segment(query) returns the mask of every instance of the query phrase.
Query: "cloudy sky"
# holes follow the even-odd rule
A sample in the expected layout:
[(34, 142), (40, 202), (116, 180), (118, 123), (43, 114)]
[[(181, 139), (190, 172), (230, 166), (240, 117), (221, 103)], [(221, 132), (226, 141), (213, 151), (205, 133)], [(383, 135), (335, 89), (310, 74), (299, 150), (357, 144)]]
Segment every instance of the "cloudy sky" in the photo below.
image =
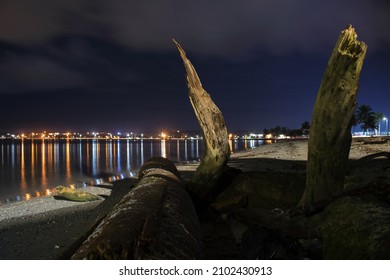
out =
[(279, 125), (296, 128), (309, 119), (326, 64), (340, 32), (350, 23), (354, 26), (360, 39), (369, 45), (361, 76), (358, 104), (369, 104), (374, 110), (390, 116), (390, 28), (390, 5), (388, 0), (202, 0), (193, 1), (173, 0), (66, 0), (1, 0), (0, 8), (0, 131), (61, 130), (98, 130), (149, 131), (165, 129), (191, 130), (199, 128), (188, 99), (182, 62), (172, 42), (173, 37), (183, 46), (199, 74), (203, 84), (223, 113), (229, 130), (261, 130)]

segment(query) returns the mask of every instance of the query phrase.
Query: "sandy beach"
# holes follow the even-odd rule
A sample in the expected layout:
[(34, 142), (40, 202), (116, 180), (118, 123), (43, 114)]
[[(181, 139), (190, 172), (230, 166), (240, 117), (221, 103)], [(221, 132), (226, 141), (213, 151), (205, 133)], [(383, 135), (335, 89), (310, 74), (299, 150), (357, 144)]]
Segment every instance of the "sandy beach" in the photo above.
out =
[(87, 234), (91, 227), (107, 214), (110, 210), (131, 188), (136, 183), (136, 179), (126, 179), (113, 183), (112, 187), (107, 186), (97, 187), (88, 187), (82, 190), (101, 196), (101, 200), (89, 202), (76, 202), (56, 199), (52, 196), (39, 198), (34, 198), (28, 201), (18, 202), (5, 205), (0, 208), (0, 259), (41, 259), (45, 260), (58, 259), (64, 256), (66, 259), (66, 253), (72, 246), (77, 246), (78, 240)]
[[(136, 183), (136, 179), (125, 179), (113, 183), (112, 186), (101, 186), (89, 187), (83, 190), (100, 196), (102, 200), (91, 202), (74, 202), (56, 199), (52, 196), (33, 199), (26, 201), (3, 205), (0, 208), (0, 259), (41, 259), (46, 260), (64, 258), (69, 258), (69, 254), (87, 235), (94, 224), (107, 214), (110, 210)], [(299, 140), (295, 141), (285, 141), (262, 146), (257, 148), (239, 152), (232, 154), (228, 165), (245, 171), (260, 170), (305, 172), (305, 168), (307, 156), (307, 140)], [(355, 160), (374, 153), (383, 152), (390, 152), (390, 143), (372, 144), (365, 144), (361, 141), (354, 140), (350, 152), (350, 159)], [(196, 164), (178, 165), (178, 170), (182, 173), (184, 178), (196, 169)]]

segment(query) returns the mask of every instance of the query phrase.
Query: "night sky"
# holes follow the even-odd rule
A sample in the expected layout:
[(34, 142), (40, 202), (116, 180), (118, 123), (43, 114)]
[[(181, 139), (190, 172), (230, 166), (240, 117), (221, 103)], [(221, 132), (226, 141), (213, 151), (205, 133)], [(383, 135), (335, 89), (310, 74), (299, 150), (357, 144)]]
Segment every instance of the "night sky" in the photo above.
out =
[(20, 132), (35, 130), (83, 131), (90, 130), (122, 131), (197, 130), (198, 125), (188, 98), (183, 64), (171, 38), (176, 39), (183, 47), (197, 70), (204, 86), (223, 113), (229, 130), (261, 130), (279, 125), (298, 129), (305, 120), (310, 121), (315, 99), (326, 64), (340, 33), (349, 23), (354, 26), (360, 39), (369, 45), (361, 76), (358, 103), (370, 105), (374, 111), (390, 116), (390, 5), (388, 0), (200, 0), (194, 1), (172, 0), (127, 0), (1, 0), (0, 8), (0, 131)]

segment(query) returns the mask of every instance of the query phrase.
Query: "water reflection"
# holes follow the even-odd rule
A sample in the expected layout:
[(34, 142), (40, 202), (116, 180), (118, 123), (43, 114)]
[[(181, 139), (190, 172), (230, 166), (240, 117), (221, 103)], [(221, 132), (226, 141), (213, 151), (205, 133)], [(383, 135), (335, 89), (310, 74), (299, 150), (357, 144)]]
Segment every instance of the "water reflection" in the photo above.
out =
[(47, 172), (46, 165), (46, 154), (47, 156), (46, 149), (45, 140), (42, 140), (41, 149), (41, 157), (42, 161), (41, 166), (41, 171), (42, 185), (43, 187), (47, 187), (47, 179), (46, 170)]
[(22, 189), (26, 189), (27, 187), (26, 175), (25, 170), (25, 159), (24, 144), (24, 140), (22, 140), (21, 145), (21, 187)]
[(127, 157), (126, 155), (127, 163), (127, 170), (131, 170), (130, 154), (129, 141), (128, 139), (127, 142), (127, 149), (126, 153)]
[(34, 141), (32, 141), (31, 148), (31, 152), (30, 156), (31, 158), (31, 177), (33, 181), (35, 178), (35, 153), (36, 155), (35, 150), (35, 145)]
[(177, 161), (180, 161), (180, 140), (176, 140), (176, 150), (177, 158), (176, 156)]
[(201, 155), (200, 150), (200, 145), (199, 140), (196, 140), (196, 147), (197, 147), (196, 152), (198, 159)]
[[(92, 145), (92, 174), (96, 175), (97, 173), (98, 167), (98, 163), (97, 158), (98, 160), (97, 151), (97, 146), (99, 142), (97, 140), (93, 140)], [(112, 159), (111, 148), (108, 148), (109, 156), (108, 158), (107, 156), (107, 160), (110, 159)], [(112, 170), (112, 163), (110, 160), (110, 166)], [(111, 146), (111, 141), (110, 144)], [(110, 147), (109, 145), (108, 147)]]
[(116, 155), (117, 159), (117, 170), (120, 171), (121, 171), (121, 156), (120, 158), (121, 153), (120, 152), (121, 144), (120, 140), (117, 140), (117, 154), (116, 152), (117, 156)]
[(161, 157), (167, 158), (165, 157), (167, 157), (166, 146), (166, 141), (167, 140), (163, 139), (161, 141)]
[[(156, 156), (166, 157), (176, 162), (184, 162), (199, 161), (203, 151), (203, 142), (197, 139), (153, 140), (139, 140), (135, 139), (121, 140), (74, 140), (70, 139), (64, 140), (54, 140), (40, 139), (38, 140), (0, 140), (0, 203), (5, 200), (17, 201), (30, 199), (36, 197), (51, 195), (57, 185), (73, 186), (77, 188), (92, 184), (99, 184), (135, 175), (146, 159)], [(263, 144), (263, 141), (251, 140), (234, 140), (228, 142), (232, 152), (242, 149), (248, 149)]]
[(141, 167), (144, 163), (144, 144), (143, 140), (140, 141), (141, 149), (141, 156), (140, 154), (141, 162)]
[(188, 140), (185, 140), (184, 143), (185, 147), (184, 145), (184, 153), (185, 157), (184, 158), (186, 162), (188, 159), (188, 148), (187, 144)]

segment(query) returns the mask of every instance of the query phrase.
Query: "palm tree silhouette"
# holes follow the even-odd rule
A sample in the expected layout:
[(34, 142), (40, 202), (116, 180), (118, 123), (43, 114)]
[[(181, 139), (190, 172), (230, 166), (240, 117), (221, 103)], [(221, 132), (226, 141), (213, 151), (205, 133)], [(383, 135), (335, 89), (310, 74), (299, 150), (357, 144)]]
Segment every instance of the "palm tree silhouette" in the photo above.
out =
[(374, 113), (369, 105), (361, 105), (357, 110), (355, 114), (355, 119), (357, 124), (361, 124), (361, 128), (363, 129), (364, 134), (366, 134), (370, 129), (374, 130), (378, 128), (377, 124), (377, 120), (375, 112)]

